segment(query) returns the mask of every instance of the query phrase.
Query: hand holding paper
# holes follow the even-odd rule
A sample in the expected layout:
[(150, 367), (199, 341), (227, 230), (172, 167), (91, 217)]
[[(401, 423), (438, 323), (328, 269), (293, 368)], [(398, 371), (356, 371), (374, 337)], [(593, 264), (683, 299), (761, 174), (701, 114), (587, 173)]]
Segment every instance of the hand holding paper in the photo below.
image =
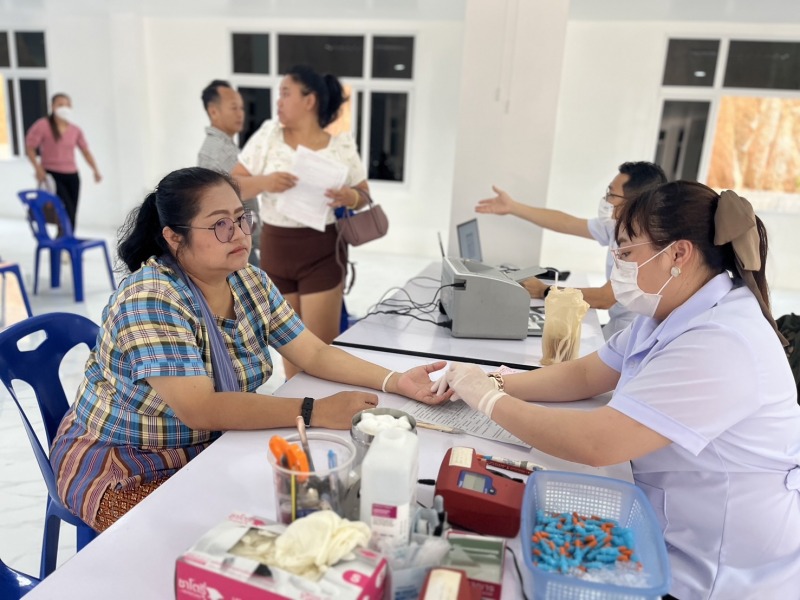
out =
[(332, 189), (339, 189), (345, 184), (347, 176), (347, 167), (305, 147), (298, 145), (290, 171), (297, 177), (296, 185), (280, 194), (276, 203), (276, 208), (288, 217), (317, 230), (324, 232), (330, 209), (325, 191)]

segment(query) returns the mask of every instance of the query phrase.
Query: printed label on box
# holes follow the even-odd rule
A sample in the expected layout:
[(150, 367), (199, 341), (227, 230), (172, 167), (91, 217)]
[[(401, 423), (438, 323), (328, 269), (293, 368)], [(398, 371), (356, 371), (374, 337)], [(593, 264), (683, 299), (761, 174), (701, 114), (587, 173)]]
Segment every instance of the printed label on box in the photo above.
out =
[(399, 506), (374, 503), (371, 509), (371, 526), (373, 537), (379, 539), (387, 539), (389, 538), (399, 540), (408, 539), (410, 528), (410, 507), (407, 503)]

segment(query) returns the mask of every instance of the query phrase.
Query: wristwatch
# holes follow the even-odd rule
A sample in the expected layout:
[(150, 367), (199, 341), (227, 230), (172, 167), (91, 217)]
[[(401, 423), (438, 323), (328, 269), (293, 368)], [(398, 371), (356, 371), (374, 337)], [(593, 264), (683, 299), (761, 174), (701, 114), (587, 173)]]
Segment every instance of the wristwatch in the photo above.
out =
[(301, 408), (301, 415), (303, 419), (304, 423), (306, 427), (311, 427), (311, 417), (313, 409), (315, 399), (310, 397), (305, 397), (302, 403)]
[(490, 379), (492, 379), (494, 384), (498, 391), (504, 391), (504, 380), (502, 374), (498, 372), (492, 372), (487, 374)]

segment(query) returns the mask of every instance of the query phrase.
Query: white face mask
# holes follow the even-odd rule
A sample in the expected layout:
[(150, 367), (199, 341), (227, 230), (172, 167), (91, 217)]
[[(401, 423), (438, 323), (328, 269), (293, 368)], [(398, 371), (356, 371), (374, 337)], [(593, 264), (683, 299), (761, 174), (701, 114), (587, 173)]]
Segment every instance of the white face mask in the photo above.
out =
[(60, 106), (54, 110), (54, 114), (59, 118), (64, 120), (68, 122), (72, 122), (72, 109), (68, 106)]
[[(617, 302), (632, 312), (652, 318), (662, 297), (661, 293), (675, 275), (671, 272), (670, 277), (655, 294), (645, 292), (638, 286), (638, 273), (639, 269), (656, 258), (660, 254), (666, 251), (675, 242), (673, 242), (640, 265), (635, 262), (616, 259), (611, 271), (610, 278), (613, 292)], [(643, 245), (651, 242), (622, 247), (623, 249), (639, 245)]]
[(604, 198), (606, 197), (601, 197), (600, 202), (598, 208), (598, 218), (603, 219), (613, 219), (613, 215), (615, 207)]

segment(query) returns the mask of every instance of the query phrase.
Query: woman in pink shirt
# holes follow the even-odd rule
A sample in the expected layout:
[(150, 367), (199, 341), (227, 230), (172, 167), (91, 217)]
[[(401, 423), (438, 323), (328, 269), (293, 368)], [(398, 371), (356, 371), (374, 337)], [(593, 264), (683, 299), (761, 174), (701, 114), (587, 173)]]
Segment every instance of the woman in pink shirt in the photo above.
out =
[[(64, 203), (73, 228), (75, 228), (80, 182), (77, 166), (75, 160), (75, 147), (79, 148), (86, 161), (93, 170), (95, 182), (100, 182), (102, 178), (80, 128), (71, 123), (72, 117), (71, 98), (64, 93), (54, 94), (51, 103), (52, 109), (50, 114), (37, 120), (28, 131), (26, 137), (26, 154), (35, 168), (37, 180), (40, 184), (44, 182), (48, 173), (52, 176), (56, 185), (56, 194)], [(37, 161), (37, 150), (39, 157)]]

